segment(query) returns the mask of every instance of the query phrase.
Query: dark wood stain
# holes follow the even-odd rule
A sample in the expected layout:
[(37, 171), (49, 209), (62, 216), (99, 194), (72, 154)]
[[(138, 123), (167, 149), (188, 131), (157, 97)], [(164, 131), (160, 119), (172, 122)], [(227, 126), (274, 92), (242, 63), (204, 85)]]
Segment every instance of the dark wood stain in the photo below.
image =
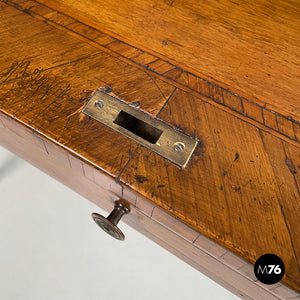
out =
[(285, 160), (285, 162), (289, 169), (292, 174), (296, 174), (297, 172), (295, 167), (292, 161), (288, 158)]
[(239, 157), (239, 153), (237, 153), (236, 152), (234, 161), (237, 161)]
[(146, 176), (141, 175), (137, 175), (137, 173), (135, 176), (135, 180), (139, 183), (143, 183), (147, 181), (148, 181), (150, 180), (145, 177)]

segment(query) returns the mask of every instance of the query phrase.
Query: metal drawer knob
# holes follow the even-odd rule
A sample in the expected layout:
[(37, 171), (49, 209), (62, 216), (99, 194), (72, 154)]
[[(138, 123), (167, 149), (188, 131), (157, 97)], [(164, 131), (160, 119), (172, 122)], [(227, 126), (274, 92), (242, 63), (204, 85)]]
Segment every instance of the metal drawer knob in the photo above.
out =
[(107, 218), (101, 215), (96, 213), (92, 213), (92, 216), (95, 222), (107, 233), (113, 237), (119, 240), (124, 240), (125, 238), (124, 234), (123, 233), (117, 226), (118, 223), (124, 214), (128, 214), (130, 212), (130, 208), (129, 203), (123, 200), (116, 200), (114, 204), (114, 208)]

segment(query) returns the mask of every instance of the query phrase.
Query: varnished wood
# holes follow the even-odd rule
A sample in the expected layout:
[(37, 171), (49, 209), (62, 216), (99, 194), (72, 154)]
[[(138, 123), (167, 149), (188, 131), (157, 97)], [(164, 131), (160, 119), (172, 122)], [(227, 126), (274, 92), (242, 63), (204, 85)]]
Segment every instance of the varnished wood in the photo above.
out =
[[(40, 138), (33, 140), (30, 131), (22, 134), (22, 139), (11, 141), (7, 133), (1, 137), (0, 141), (24, 157), (29, 156), (27, 137), (37, 148), (54, 158), (42, 168), (61, 180), (79, 192), (83, 189), (79, 186), (74, 187), (72, 180), (79, 173), (101, 186), (101, 193), (96, 189), (87, 197), (94, 199), (110, 190), (109, 195), (121, 195), (150, 217), (170, 228), (175, 226), (155, 212), (154, 207), (159, 207), (193, 228), (184, 232), (184, 239), (201, 248), (201, 238), (192, 239), (195, 232), (209, 237), (252, 263), (263, 253), (271, 252), (279, 255), (286, 264), (285, 282), (298, 291), (300, 284), (299, 259), (300, 253), (298, 220), (299, 216), (299, 148), (297, 123), (283, 115), (267, 110), (239, 95), (225, 92), (226, 83), (221, 87), (215, 86), (188, 72), (181, 70), (164, 60), (157, 60), (153, 54), (149, 54), (78, 22), (71, 17), (54, 11), (34, 1), (16, 2), (5, 4), (1, 1), (0, 35), (6, 43), (1, 43), (0, 70), (0, 112), (11, 118), (1, 119), (0, 126), (19, 136), (20, 122)], [(142, 109), (199, 139), (201, 143), (185, 169), (181, 169), (164, 159), (81, 113), (82, 108), (94, 90), (102, 86), (111, 86), (115, 95), (128, 102), (140, 101)], [(192, 249), (187, 255), (186, 261), (195, 262)], [(63, 171), (66, 163), (72, 170), (72, 177)], [(174, 252), (184, 253), (184, 242)], [(221, 262), (225, 250), (217, 257)], [(63, 165), (54, 169), (58, 160)], [(164, 72), (170, 73), (169, 78), (162, 76)], [(248, 273), (249, 267), (239, 266)], [(141, 203), (132, 191), (140, 195)], [(150, 230), (152, 236), (159, 227)], [(21, 10), (28, 10), (32, 16), (26, 14)], [(138, 220), (135, 227), (143, 226)], [(45, 15), (50, 18), (42, 22)], [(175, 234), (182, 235), (178, 229)], [(122, 192), (121, 186), (126, 187)]]
[[(1, 60), (2, 71), (1, 88), (1, 109), (26, 123), (34, 125), (36, 129), (41, 131), (68, 147), (68, 142), (78, 144), (70, 146), (73, 151), (79, 151), (84, 156), (103, 168), (107, 172), (116, 176), (130, 156), (130, 149), (137, 147), (135, 143), (116, 133), (110, 131), (104, 126), (80, 113), (89, 94), (98, 87), (109, 85), (123, 99), (130, 102), (145, 98), (151, 92), (151, 101), (141, 107), (154, 113), (158, 112), (168, 96), (174, 89), (167, 84), (158, 82), (160, 89), (158, 89), (154, 81), (147, 74), (120, 62), (114, 58), (103, 53), (95, 54), (95, 49), (42, 23), (32, 24), (32, 19), (14, 9), (1, 5), (1, 9), (9, 21), (10, 17), (15, 20), (15, 24), (8, 32), (3, 25), (1, 35), (5, 37), (7, 48), (6, 53), (10, 53), (13, 45), (9, 43), (15, 39), (14, 30), (18, 30), (19, 25), (27, 34), (25, 43), (28, 48), (24, 53), (22, 48), (15, 47), (13, 52)], [(41, 39), (39, 44), (30, 37), (38, 35), (30, 29), (33, 25), (46, 40), (49, 36), (49, 44)], [(31, 55), (30, 48), (37, 48), (42, 55)], [(97, 137), (100, 132), (102, 137), (107, 134), (111, 136), (97, 143)], [(87, 155), (86, 148), (87, 146), (93, 154), (93, 159)], [(79, 53), (73, 52), (73, 48), (77, 48)], [(161, 106), (157, 106), (157, 101), (161, 102)], [(120, 153), (119, 145), (123, 146)], [(73, 57), (68, 57), (69, 52)], [(55, 61), (58, 56), (59, 62)], [(109, 71), (112, 67), (114, 72)], [(50, 65), (51, 61), (56, 62)], [(82, 148), (82, 143), (86, 145)], [(126, 90), (122, 87), (127, 86)], [(63, 58), (65, 63), (61, 62)]]
[(195, 71), (235, 92), (271, 109), (300, 121), (298, 113), (299, 105), (299, 63), (300, 4), (298, 0), (282, 1), (278, 0), (274, 1), (217, 1), (213, 0), (207, 1), (160, 1), (156, 0), (136, 1), (130, 5), (125, 2), (114, 0), (108, 2), (104, 0), (78, 2), (71, 0), (42, 0), (40, 2), (73, 16), (77, 19), (97, 28), (110, 31), (116, 36), (126, 39), (129, 43), (162, 55), (183, 68)]
[(56, 145), (50, 140), (12, 118), (0, 114), (0, 139), (2, 144), (9, 149), (61, 182), (104, 209), (110, 211), (115, 201), (120, 197), (125, 197), (130, 203), (132, 212), (122, 220), (200, 271), (237, 295), (242, 299), (265, 299), (269, 300), (286, 299), (293, 299), (297, 296), (297, 292), (279, 283), (274, 286), (258, 284), (253, 280), (252, 270), (253, 266), (245, 260), (235, 255), (229, 250), (223, 247), (176, 219), (164, 210), (140, 196), (130, 190), (124, 189), (111, 178), (102, 174), (94, 167), (76, 155)]
[[(171, 212), (178, 217), (253, 262), (265, 252), (276, 253), (288, 262), (288, 267), (291, 273), (286, 278), (291, 281), (298, 282), (299, 274), (299, 266), (298, 259), (300, 252), (298, 218), (300, 209), (298, 187), (287, 164), (287, 158), (296, 164), (296, 158), (289, 158), (283, 150), (288, 144), (273, 137), (271, 141), (265, 139), (267, 135), (232, 116), (218, 110), (210, 105), (201, 102), (187, 93), (177, 90), (159, 115), (164, 120), (179, 127), (185, 131), (198, 137), (202, 143), (198, 150), (198, 154), (193, 156), (189, 165), (184, 169), (180, 169), (141, 147), (136, 152), (131, 160), (130, 164), (124, 171), (121, 176), (122, 181)], [(186, 115), (193, 115), (193, 119), (186, 118)], [(180, 110), (184, 110), (182, 114), (175, 113)]]
[(207, 96), (209, 101), (211, 100), (221, 108), (234, 114), (252, 123), (256, 126), (264, 125), (271, 129), (276, 134), (277, 132), (293, 140), (299, 141), (300, 138), (299, 133), (300, 124), (289, 116), (270, 109), (268, 106), (260, 104), (247, 98), (235, 93), (227, 88), (223, 85), (218, 85), (202, 76), (196, 75), (194, 71), (188, 72), (180, 68), (174, 64), (169, 63), (167, 58), (160, 58), (156, 55), (152, 55), (135, 47), (113, 37), (104, 32), (91, 27), (54, 10), (36, 1), (27, 1), (5, 0), (11, 5), (22, 11), (46, 22), (104, 51), (106, 51), (111, 55), (116, 56), (120, 59), (147, 71), (148, 74), (154, 73), (160, 77), (163, 81), (170, 82), (190, 92)]

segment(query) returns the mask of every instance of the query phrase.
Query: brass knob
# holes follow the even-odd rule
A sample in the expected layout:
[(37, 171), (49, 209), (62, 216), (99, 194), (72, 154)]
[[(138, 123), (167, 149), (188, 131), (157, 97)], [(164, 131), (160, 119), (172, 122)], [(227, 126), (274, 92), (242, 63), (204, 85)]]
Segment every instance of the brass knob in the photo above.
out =
[(92, 213), (92, 216), (95, 222), (107, 233), (113, 237), (119, 240), (124, 240), (125, 238), (124, 234), (123, 233), (117, 226), (118, 223), (124, 214), (126, 214), (130, 212), (130, 208), (129, 203), (124, 200), (116, 200), (114, 204), (114, 208), (107, 218), (101, 215), (96, 213)]

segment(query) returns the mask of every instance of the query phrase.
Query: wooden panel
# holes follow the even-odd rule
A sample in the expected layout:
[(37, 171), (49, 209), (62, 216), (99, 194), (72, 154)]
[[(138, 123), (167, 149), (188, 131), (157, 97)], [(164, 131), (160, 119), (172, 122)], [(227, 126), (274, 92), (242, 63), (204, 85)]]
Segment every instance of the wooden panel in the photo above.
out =
[[(72, 23), (68, 24), (70, 17), (35, 1), (24, 1), (20, 2), (16, 0), (2, 0), (22, 11), (35, 17), (94, 46), (113, 55), (126, 62), (145, 70), (150, 75), (152, 73), (159, 76), (163, 81), (170, 82), (179, 87), (194, 93), (198, 93), (206, 96), (208, 102), (215, 103), (226, 111), (231, 111), (234, 115), (238, 114), (244, 119), (246, 119), (256, 126), (266, 125), (273, 130), (292, 140), (299, 141), (296, 131), (299, 126), (299, 121), (298, 123), (288, 115), (282, 115), (266, 106), (254, 102), (234, 92), (224, 85), (218, 85), (206, 79), (202, 76), (196, 75), (193, 70), (189, 72), (183, 70), (175, 65), (170, 63), (167, 58), (163, 59), (135, 47), (115, 38), (107, 33), (91, 27), (76, 20)], [(156, 83), (159, 89), (159, 82)]]
[(189, 1), (188, 6), (185, 1), (174, 1), (144, 0), (136, 1), (130, 5), (126, 2), (115, 0), (108, 2), (104, 0), (78, 2), (71, 0), (41, 0), (40, 2), (71, 15), (77, 19), (97, 28), (109, 31), (134, 45), (154, 51), (165, 56), (185, 69), (194, 70), (202, 74), (208, 79), (213, 78), (215, 83), (220, 83), (263, 106), (273, 109), (300, 120), (297, 111), (299, 107), (299, 89), (295, 88), (299, 83), (299, 56), (300, 6), (298, 0), (280, 1), (219, 1)]
[(41, 70), (45, 70), (77, 60), (100, 52), (99, 50), (90, 46), (90, 45), (78, 42), (78, 40), (70, 38), (66, 38), (64, 33), (60, 31), (51, 29), (51, 27), (47, 26), (37, 19), (31, 18), (23, 13), (0, 2), (0, 6), (1, 12), (0, 16), (1, 28), (1, 52), (0, 56), (1, 66), (1, 82), (24, 76), (35, 71), (35, 69)]
[[(247, 275), (238, 270), (240, 266), (247, 266), (252, 267), (247, 261), (233, 256), (230, 252), (173, 217), (147, 200), (127, 190), (122, 190), (121, 186), (109, 177), (102, 174), (95, 168), (79, 157), (54, 144), (54, 143), (15, 120), (4, 116), (0, 112), (0, 121), (4, 128), (0, 132), (0, 140), (1, 144), (71, 188), (107, 211), (111, 211), (114, 201), (123, 195), (127, 200), (131, 199), (131, 213), (125, 216), (122, 220), (197, 269), (234, 293), (242, 299), (285, 299), (284, 295), (297, 296), (296, 292), (280, 283), (276, 285), (276, 292), (271, 291), (270, 286), (258, 285)], [(225, 254), (219, 259), (211, 254), (221, 253)], [(101, 182), (96, 181), (94, 176), (102, 176)], [(151, 206), (151, 213), (147, 208)], [(98, 234), (104, 234), (100, 230)]]
[[(298, 205), (299, 195), (294, 181), (289, 178), (291, 174), (283, 173), (273, 169), (276, 163), (288, 170), (283, 158), (284, 153), (279, 139), (272, 136), (273, 143), (267, 142), (262, 142), (260, 130), (208, 104), (193, 96), (178, 89), (172, 96), (158, 116), (165, 121), (198, 138), (201, 142), (198, 148), (185, 169), (181, 169), (173, 165), (164, 159), (142, 147), (137, 150), (121, 176), (121, 180), (140, 193), (179, 218), (252, 262), (265, 253), (277, 253), (286, 264), (286, 273), (285, 280), (295, 288), (299, 287), (300, 274), (298, 262), (299, 252), (299, 236), (300, 230), (298, 225), (299, 211)], [(280, 190), (278, 178), (282, 181), (290, 182), (287, 188), (292, 195), (292, 199), (287, 191)], [(295, 153), (299, 153), (299, 149), (294, 147)], [(282, 155), (281, 159), (273, 155)]]
[[(13, 119), (6, 117), (0, 113), (0, 119), (5, 127), (0, 133), (0, 143), (5, 147), (51, 176), (78, 192), (80, 191), (87, 190), (90, 197), (104, 203), (103, 208), (110, 209), (109, 203), (118, 199), (122, 194), (122, 187), (114, 181), (111, 177), (106, 175), (102, 180), (100, 185), (95, 181), (87, 177), (83, 170), (79, 171), (77, 167), (79, 165), (85, 168), (91, 168), (96, 174), (102, 174), (100, 170), (80, 160), (78, 156), (75, 156), (65, 149), (55, 144), (50, 140), (17, 121)], [(111, 188), (106, 189), (107, 185)]]
[[(300, 251), (300, 228), (296, 225), (299, 221), (300, 204), (299, 199), (299, 187), (298, 174), (300, 167), (300, 153), (299, 149), (277, 139), (268, 134), (262, 132), (262, 139), (266, 152), (269, 157), (270, 162), (277, 185), (279, 189), (280, 195), (276, 200), (277, 200), (282, 212), (283, 217), (287, 227), (291, 244), (292, 244), (296, 259), (298, 270), (300, 269), (299, 265)], [(293, 261), (286, 261), (286, 264), (291, 265), (296, 263)], [(278, 238), (275, 235), (274, 238)]]
[[(2, 71), (0, 97), (0, 109), (6, 113), (31, 126), (36, 130), (59, 142), (60, 144), (85, 157), (106, 172), (116, 177), (125, 164), (136, 147), (136, 143), (127, 139), (101, 124), (80, 113), (92, 91), (99, 87), (109, 85), (123, 99), (129, 102), (141, 100), (141, 108), (157, 113), (175, 88), (157, 79), (153, 79), (143, 72), (82, 42), (24, 14), (12, 8), (0, 3), (0, 8), (4, 13), (1, 19), (5, 23), (10, 17), (16, 21), (8, 27), (1, 26), (1, 36), (5, 36), (6, 42), (10, 47), (4, 47), (0, 59), (0, 63)], [(22, 29), (22, 36), (27, 37), (26, 43), (19, 39), (19, 35), (14, 34)], [(37, 23), (32, 33), (32, 21)], [(28, 50), (32, 49), (38, 49), (37, 53)], [(22, 49), (22, 44), (26, 44), (26, 50)], [(148, 99), (147, 103), (141, 99)], [(151, 93), (151, 99), (147, 98)], [(122, 145), (121, 152), (119, 145)], [(58, 35), (58, 39), (53, 38)]]
[[(32, 9), (45, 23), (0, 2), (1, 16), (0, 35), (5, 37), (5, 43), (1, 42), (2, 53), (0, 57), (1, 74), (0, 79), (0, 112), (13, 118), (15, 122), (5, 119), (0, 121), (0, 126), (19, 136), (18, 125), (25, 124), (31, 130), (10, 142), (10, 134), (3, 134), (3, 142), (24, 157), (34, 155), (41, 150), (53, 158), (40, 167), (45, 170), (50, 169), (49, 173), (81, 193), (82, 186), (74, 186), (73, 178), (79, 174), (88, 180), (87, 189), (99, 184), (102, 190), (94, 189), (91, 196), (94, 200), (101, 194), (115, 199), (121, 193), (148, 217), (182, 238), (163, 241), (163, 235), (158, 238), (164, 244), (172, 244), (170, 248), (191, 263), (198, 265), (193, 246), (200, 249), (206, 237), (194, 235), (200, 232), (252, 262), (264, 252), (277, 253), (286, 263), (286, 275), (283, 280), (294, 288), (299, 290), (299, 225), (297, 227), (299, 194), (297, 187), (298, 182), (299, 148), (283, 142), (264, 126), (257, 127), (250, 124), (249, 118), (256, 118), (260, 123), (267, 122), (261, 107), (236, 94), (226, 94), (226, 90), (182, 70), (163, 60), (153, 59), (153, 56), (122, 42), (108, 39), (84, 24), (73, 22), (64, 15), (56, 14), (48, 7), (33, 4)], [(186, 169), (181, 169), (101, 124), (80, 113), (83, 106), (95, 89), (110, 85), (115, 94), (127, 102), (141, 101), (140, 108), (170, 123), (201, 141)], [(269, 112), (267, 123), (281, 127), (286, 141), (290, 140), (295, 127), (284, 118), (279, 122), (281, 115)], [(227, 249), (213, 243), (208, 255), (225, 265), (232, 260), (238, 265), (240, 261), (226, 255)], [(177, 87), (191, 84), (213, 100), (196, 97), (194, 92), (187, 92)], [(248, 264), (235, 271), (254, 281), (249, 274), (252, 267)], [(99, 39), (107, 46), (105, 53), (97, 43), (87, 43), (88, 36), (92, 39)], [(243, 281), (248, 295), (260, 297), (261, 289), (256, 295), (250, 292), (253, 285)], [(38, 147), (31, 154), (24, 135)], [(230, 281), (231, 271), (226, 273), (221, 281), (231, 282), (230, 287), (239, 281)], [(181, 229), (174, 217), (194, 227)], [(227, 102), (234, 108), (235, 116), (222, 108)], [(64, 168), (70, 168), (71, 175), (63, 180)], [(162, 210), (156, 210), (157, 205), (170, 213), (170, 218), (165, 217)], [(176, 86), (165, 81), (167, 74), (172, 80), (176, 80)], [(192, 248), (184, 255), (186, 242), (192, 244)], [(120, 192), (120, 181), (130, 189)], [(137, 64), (139, 60), (147, 64), (146, 69)], [(20, 2), (20, 7), (27, 7), (27, 2)], [(38, 138), (32, 140), (32, 130)], [(133, 195), (131, 189), (136, 190), (139, 195)], [(248, 115), (241, 120), (238, 115)], [(153, 232), (161, 228), (155, 225)], [(104, 190), (110, 191), (108, 196)]]

